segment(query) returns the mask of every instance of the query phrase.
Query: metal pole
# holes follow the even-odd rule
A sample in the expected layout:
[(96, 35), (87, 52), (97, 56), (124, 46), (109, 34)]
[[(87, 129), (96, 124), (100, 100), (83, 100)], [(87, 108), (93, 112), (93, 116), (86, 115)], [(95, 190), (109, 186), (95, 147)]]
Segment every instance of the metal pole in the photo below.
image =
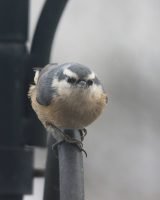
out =
[(57, 149), (53, 150), (52, 149), (52, 145), (56, 142), (52, 135), (49, 135), (48, 142), (48, 148), (47, 161), (46, 165), (45, 180), (45, 184), (44, 195), (43, 199), (46, 200), (59, 200), (59, 192), (60, 194), (59, 187), (59, 171), (58, 154)]
[(25, 139), (23, 134), (24, 108), (24, 79), (26, 67), (26, 63), (28, 58), (28, 53), (26, 45), (27, 38), (28, 22), (28, 16), (29, 0), (22, 0), (1, 0), (0, 3), (0, 67), (1, 71), (0, 76), (0, 89), (1, 93), (0, 104), (0, 173), (0, 200), (22, 200), (24, 194), (31, 194), (32, 190), (32, 186), (33, 158), (33, 150), (25, 148)]
[(22, 200), (23, 196), (22, 198), (22, 195), (9, 195), (5, 196), (7, 195), (2, 196), (4, 195), (0, 196), (0, 200)]
[[(58, 152), (59, 158), (59, 167), (60, 185), (60, 200), (84, 200), (84, 177), (83, 162), (83, 158), (82, 153), (75, 145), (67, 143), (62, 143), (61, 145), (60, 143), (58, 150), (60, 151)], [(81, 140), (80, 135), (80, 133), (76, 130), (65, 130), (65, 134), (66, 134), (76, 139)]]
[(51, 46), (52, 48), (52, 43), (60, 18), (68, 0), (46, 0), (46, 2), (44, 6), (37, 25), (35, 33), (33, 39), (31, 50), (31, 61), (35, 68), (37, 65), (38, 67), (42, 67), (47, 64), (48, 64), (50, 56)]

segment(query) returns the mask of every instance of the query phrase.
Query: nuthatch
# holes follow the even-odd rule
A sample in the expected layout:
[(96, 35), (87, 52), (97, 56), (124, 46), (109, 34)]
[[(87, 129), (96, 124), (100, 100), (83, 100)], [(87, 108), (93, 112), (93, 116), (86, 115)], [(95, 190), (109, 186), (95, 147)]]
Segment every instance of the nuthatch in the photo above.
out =
[(60, 128), (73, 129), (83, 129), (94, 121), (100, 115), (104, 108), (106, 104), (108, 99), (106, 93), (105, 93), (100, 81), (97, 77), (94, 72), (87, 67), (80, 64), (74, 63), (66, 63), (61, 65), (49, 64), (40, 70), (36, 71), (34, 79), (35, 85), (31, 85), (29, 92), (29, 97), (31, 98), (32, 108), (36, 113), (39, 119), (46, 128), (49, 126)]

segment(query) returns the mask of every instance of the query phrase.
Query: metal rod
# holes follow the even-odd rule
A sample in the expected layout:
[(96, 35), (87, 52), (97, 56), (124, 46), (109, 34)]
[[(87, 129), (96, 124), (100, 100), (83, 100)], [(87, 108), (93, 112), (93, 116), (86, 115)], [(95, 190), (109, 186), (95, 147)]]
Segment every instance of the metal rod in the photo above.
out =
[(45, 173), (45, 170), (43, 169), (34, 169), (33, 172), (33, 177), (39, 178), (40, 177), (44, 177)]
[(0, 195), (0, 200), (22, 200), (23, 196), (22, 198), (22, 195)]
[(52, 149), (52, 145), (56, 142), (52, 135), (49, 135), (48, 144), (48, 148), (47, 161), (46, 165), (45, 180), (44, 196), (43, 199), (46, 200), (59, 200), (59, 168), (58, 157), (58, 153), (56, 149), (54, 150)]
[[(60, 200), (84, 200), (84, 176), (83, 163), (83, 159), (82, 152), (78, 149), (76, 145), (71, 144), (67, 143), (63, 143), (58, 146), (59, 153), (58, 151), (59, 159), (59, 167), (60, 187)], [(80, 133), (76, 130), (65, 130), (64, 132), (73, 138), (80, 140), (81, 140), (80, 135)]]
[(53, 38), (57, 28), (58, 23), (63, 11), (65, 6), (67, 2), (67, 0), (46, 0), (46, 1), (39, 19), (36, 29), (33, 39), (31, 50), (31, 57), (32, 55), (31, 61), (33, 66), (31, 67), (36, 66), (41, 67), (47, 64), (49, 60), (50, 54)]

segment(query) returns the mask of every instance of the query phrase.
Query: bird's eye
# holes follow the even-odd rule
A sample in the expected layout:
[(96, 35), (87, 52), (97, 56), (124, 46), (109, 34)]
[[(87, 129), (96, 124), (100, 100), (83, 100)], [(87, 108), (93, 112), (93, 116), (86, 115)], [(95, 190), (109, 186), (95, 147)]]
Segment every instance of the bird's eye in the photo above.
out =
[(87, 83), (88, 86), (91, 86), (93, 84), (93, 80), (88, 80)]
[(76, 79), (74, 78), (68, 78), (67, 81), (68, 83), (72, 83), (72, 84), (76, 82)]

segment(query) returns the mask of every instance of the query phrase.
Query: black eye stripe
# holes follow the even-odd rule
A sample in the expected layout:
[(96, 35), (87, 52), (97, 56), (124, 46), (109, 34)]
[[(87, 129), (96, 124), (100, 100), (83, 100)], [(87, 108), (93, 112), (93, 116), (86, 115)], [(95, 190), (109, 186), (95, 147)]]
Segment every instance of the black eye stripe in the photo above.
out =
[(87, 82), (87, 86), (88, 84), (89, 86), (93, 84), (93, 80), (88, 80)]
[[(83, 80), (79, 79), (77, 82), (77, 79), (73, 77), (67, 77), (67, 82), (72, 84), (77, 83), (78, 83)], [(89, 86), (93, 85), (94, 81), (95, 80), (87, 80), (86, 82), (88, 86)]]
[(76, 79), (72, 77), (73, 78), (69, 77), (67, 80), (68, 83), (75, 83), (77, 80)]

